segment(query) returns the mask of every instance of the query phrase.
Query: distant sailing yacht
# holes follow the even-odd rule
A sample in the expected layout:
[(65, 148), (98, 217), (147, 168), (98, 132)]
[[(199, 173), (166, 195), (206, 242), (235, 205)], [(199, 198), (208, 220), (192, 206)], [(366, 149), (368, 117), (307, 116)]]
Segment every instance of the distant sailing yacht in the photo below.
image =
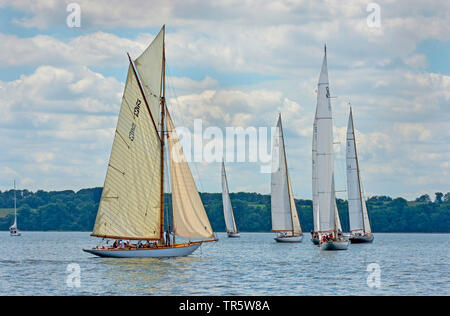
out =
[[(217, 241), (215, 237), (181, 146), (165, 101), (165, 26), (159, 33), (147, 49), (133, 63), (129, 57), (130, 62), (108, 168), (92, 236), (119, 240), (120, 247), (82, 249), (87, 252), (102, 257), (174, 257), (190, 255), (204, 242)], [(173, 233), (169, 227), (164, 240), (164, 151), (167, 137), (170, 165), (170, 177), (172, 200)], [(184, 243), (175, 244), (175, 234), (190, 240)], [(135, 240), (140, 242), (136, 244), (122, 243), (122, 240)], [(173, 234), (173, 243), (169, 242)], [(201, 239), (193, 242), (189, 239)]]
[(240, 237), (240, 233), (237, 229), (234, 216), (230, 198), (229, 195), (228, 185), (227, 180), (225, 166), (223, 161), (222, 163), (222, 192), (223, 208), (226, 227), (228, 237), (235, 238)]
[(302, 242), (303, 235), (298, 215), (296, 208), (288, 171), (284, 139), (280, 113), (278, 120), (274, 141), (272, 157), (271, 194), (272, 231), (278, 232), (275, 238), (276, 242)]
[(356, 141), (353, 120), (352, 109), (350, 108), (349, 120), (348, 121), (346, 150), (347, 170), (347, 180), (348, 202), (350, 225), (350, 243), (369, 243), (373, 241), (374, 237), (372, 233), (369, 220), (365, 201), (364, 200), (362, 190), (358, 157), (356, 147)]
[(312, 233), (312, 242), (319, 245), (322, 250), (347, 250), (349, 242), (343, 236), (335, 196), (334, 167), (333, 132), (332, 115), (330, 99), (327, 64), (326, 47), (318, 85), (317, 105), (313, 128), (312, 157), (312, 180), (313, 202), (314, 230)]
[(16, 190), (15, 179), (14, 182), (14, 221), (13, 225), (9, 228), (10, 230), (10, 236), (21, 236), (21, 234), (17, 227), (17, 218), (16, 201)]

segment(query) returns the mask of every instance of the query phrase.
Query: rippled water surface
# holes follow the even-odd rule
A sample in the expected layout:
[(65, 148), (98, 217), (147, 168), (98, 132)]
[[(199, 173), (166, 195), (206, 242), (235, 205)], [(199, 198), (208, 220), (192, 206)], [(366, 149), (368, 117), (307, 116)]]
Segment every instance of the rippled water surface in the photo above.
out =
[[(322, 252), (310, 242), (308, 234), (301, 244), (279, 244), (274, 241), (272, 233), (241, 233), (240, 239), (231, 239), (219, 233), (219, 242), (205, 244), (189, 257), (166, 259), (112, 259), (98, 258), (83, 252), (82, 248), (94, 246), (100, 241), (83, 232), (24, 232), (21, 237), (10, 237), (7, 232), (0, 232), (0, 294), (5, 295), (321, 295), (450, 295), (450, 234), (375, 234), (374, 244), (351, 245), (347, 251), (333, 252)], [(80, 287), (69, 287), (66, 282), (71, 273), (67, 271), (68, 264), (79, 264), (81, 278)], [(373, 262), (380, 266), (380, 288), (369, 287), (367, 280), (377, 280), (371, 277), (366, 267)]]

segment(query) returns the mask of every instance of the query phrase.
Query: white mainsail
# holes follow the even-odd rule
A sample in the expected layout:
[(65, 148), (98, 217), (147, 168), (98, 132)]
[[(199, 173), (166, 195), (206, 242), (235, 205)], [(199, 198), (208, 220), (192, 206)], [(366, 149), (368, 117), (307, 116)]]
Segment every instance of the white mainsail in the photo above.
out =
[[(312, 182), (313, 200), (312, 198), (313, 206), (313, 211), (314, 231), (316, 232), (320, 231), (319, 212), (318, 194), (317, 185), (317, 176), (318, 178), (317, 169), (317, 120), (315, 116), (313, 127), (312, 155)], [(342, 229), (338, 211), (337, 205), (335, 200), (335, 218), (337, 231), (338, 230), (342, 231)]]
[(281, 116), (280, 114), (278, 121), (276, 131), (274, 137), (274, 141), (272, 153), (271, 195), (272, 231), (291, 231), (295, 234), (298, 234), (302, 232), (296, 208), (288, 172), (283, 132), (282, 129)]
[(224, 215), (226, 227), (227, 232), (236, 233), (238, 232), (235, 221), (229, 193), (227, 180), (225, 166), (223, 161), (222, 163), (222, 196)]
[(160, 139), (140, 89), (138, 80), (130, 63), (114, 139), (103, 190), (92, 235), (100, 237), (131, 239), (160, 239), (160, 212), (161, 194), (160, 181), (161, 177), (160, 170), (160, 158), (161, 144)]
[(318, 232), (330, 232), (340, 230), (340, 222), (338, 212), (336, 205), (334, 177), (334, 161), (333, 138), (333, 128), (328, 77), (326, 48), (318, 84), (317, 104), (313, 136), (313, 201), (316, 196), (316, 208), (314, 212), (315, 219), (314, 221)]
[(12, 226), (11, 225), (10, 230), (16, 230), (17, 228), (17, 218), (16, 201), (16, 188), (15, 179), (14, 182), (14, 222)]
[(350, 109), (347, 131), (346, 158), (347, 172), (348, 209), (349, 210), (350, 230), (352, 232), (362, 231), (364, 234), (371, 233), (371, 230), (365, 202), (363, 196), (361, 183), (359, 166), (356, 148), (356, 143), (354, 130), (352, 110)]
[(188, 238), (213, 238), (214, 234), (199, 194), (179, 140), (172, 120), (167, 110), (167, 134), (170, 163), (170, 175), (172, 191), (172, 198), (174, 231), (177, 235)]

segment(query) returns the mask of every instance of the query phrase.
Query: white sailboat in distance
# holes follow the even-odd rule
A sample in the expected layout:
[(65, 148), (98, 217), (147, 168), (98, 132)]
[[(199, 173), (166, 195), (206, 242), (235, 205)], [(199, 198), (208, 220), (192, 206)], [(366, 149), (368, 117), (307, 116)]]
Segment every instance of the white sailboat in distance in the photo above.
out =
[(344, 238), (342, 233), (336, 201), (335, 193), (334, 170), (333, 131), (332, 113), (329, 88), (327, 62), (326, 47), (325, 46), (323, 62), (318, 84), (317, 103), (314, 125), (313, 138), (313, 163), (312, 167), (313, 193), (313, 209), (314, 223), (313, 242), (318, 244), (322, 250), (347, 250), (349, 241)]
[(374, 239), (371, 229), (366, 204), (363, 196), (358, 157), (356, 147), (356, 141), (354, 129), (352, 109), (350, 107), (350, 111), (347, 130), (346, 155), (347, 177), (348, 205), (350, 225), (350, 243), (371, 243)]
[(17, 216), (16, 199), (16, 190), (15, 179), (14, 181), (14, 221), (13, 225), (9, 228), (10, 232), (10, 236), (21, 236), (21, 232), (18, 230), (17, 225)]
[(281, 117), (280, 113), (278, 120), (274, 140), (272, 155), (271, 193), (271, 204), (272, 226), (272, 231), (277, 233), (275, 240), (278, 242), (302, 242), (303, 235), (298, 215), (296, 208), (288, 171)]
[(228, 185), (225, 167), (224, 162), (222, 162), (222, 174), (221, 172), (222, 179), (222, 196), (224, 216), (226, 226), (226, 230), (228, 237), (233, 238), (237, 238), (241, 236), (236, 226), (235, 220), (231, 203), (231, 200), (229, 194)]
[[(116, 240), (113, 246), (89, 249), (82, 249), (86, 252), (102, 257), (157, 257), (174, 257), (190, 255), (204, 242), (217, 241), (201, 200), (188, 164), (185, 157), (165, 101), (165, 28), (164, 26), (150, 45), (134, 62), (129, 58), (130, 63), (105, 181), (93, 231), (91, 235), (99, 238)], [(172, 199), (173, 232), (169, 225), (165, 233), (164, 218), (164, 150), (167, 139), (170, 164), (169, 168)], [(180, 236), (189, 241), (182, 243), (175, 243), (175, 236)], [(134, 240), (139, 242), (133, 244), (129, 242)]]

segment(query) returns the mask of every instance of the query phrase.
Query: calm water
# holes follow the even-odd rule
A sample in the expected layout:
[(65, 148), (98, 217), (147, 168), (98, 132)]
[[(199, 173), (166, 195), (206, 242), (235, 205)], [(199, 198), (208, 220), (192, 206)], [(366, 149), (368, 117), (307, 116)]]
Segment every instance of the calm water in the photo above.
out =
[[(219, 242), (205, 244), (189, 257), (169, 259), (112, 259), (98, 258), (82, 252), (80, 248), (95, 246), (100, 240), (90, 237), (88, 233), (70, 232), (24, 232), (21, 237), (10, 237), (7, 232), (0, 232), (0, 294), (5, 295), (318, 295), (322, 294), (337, 295), (450, 295), (450, 234), (375, 234), (375, 243), (367, 245), (350, 245), (349, 250), (340, 252), (322, 252), (309, 241), (309, 235), (305, 236), (304, 242), (300, 244), (275, 244), (272, 233), (241, 233), (241, 239), (230, 239), (219, 233)], [(369, 274), (366, 270), (369, 263), (377, 263), (381, 268), (380, 288), (371, 288), (366, 284)], [(79, 264), (81, 272), (81, 283), (79, 288), (67, 286), (66, 280), (70, 273), (66, 269), (70, 263)]]

